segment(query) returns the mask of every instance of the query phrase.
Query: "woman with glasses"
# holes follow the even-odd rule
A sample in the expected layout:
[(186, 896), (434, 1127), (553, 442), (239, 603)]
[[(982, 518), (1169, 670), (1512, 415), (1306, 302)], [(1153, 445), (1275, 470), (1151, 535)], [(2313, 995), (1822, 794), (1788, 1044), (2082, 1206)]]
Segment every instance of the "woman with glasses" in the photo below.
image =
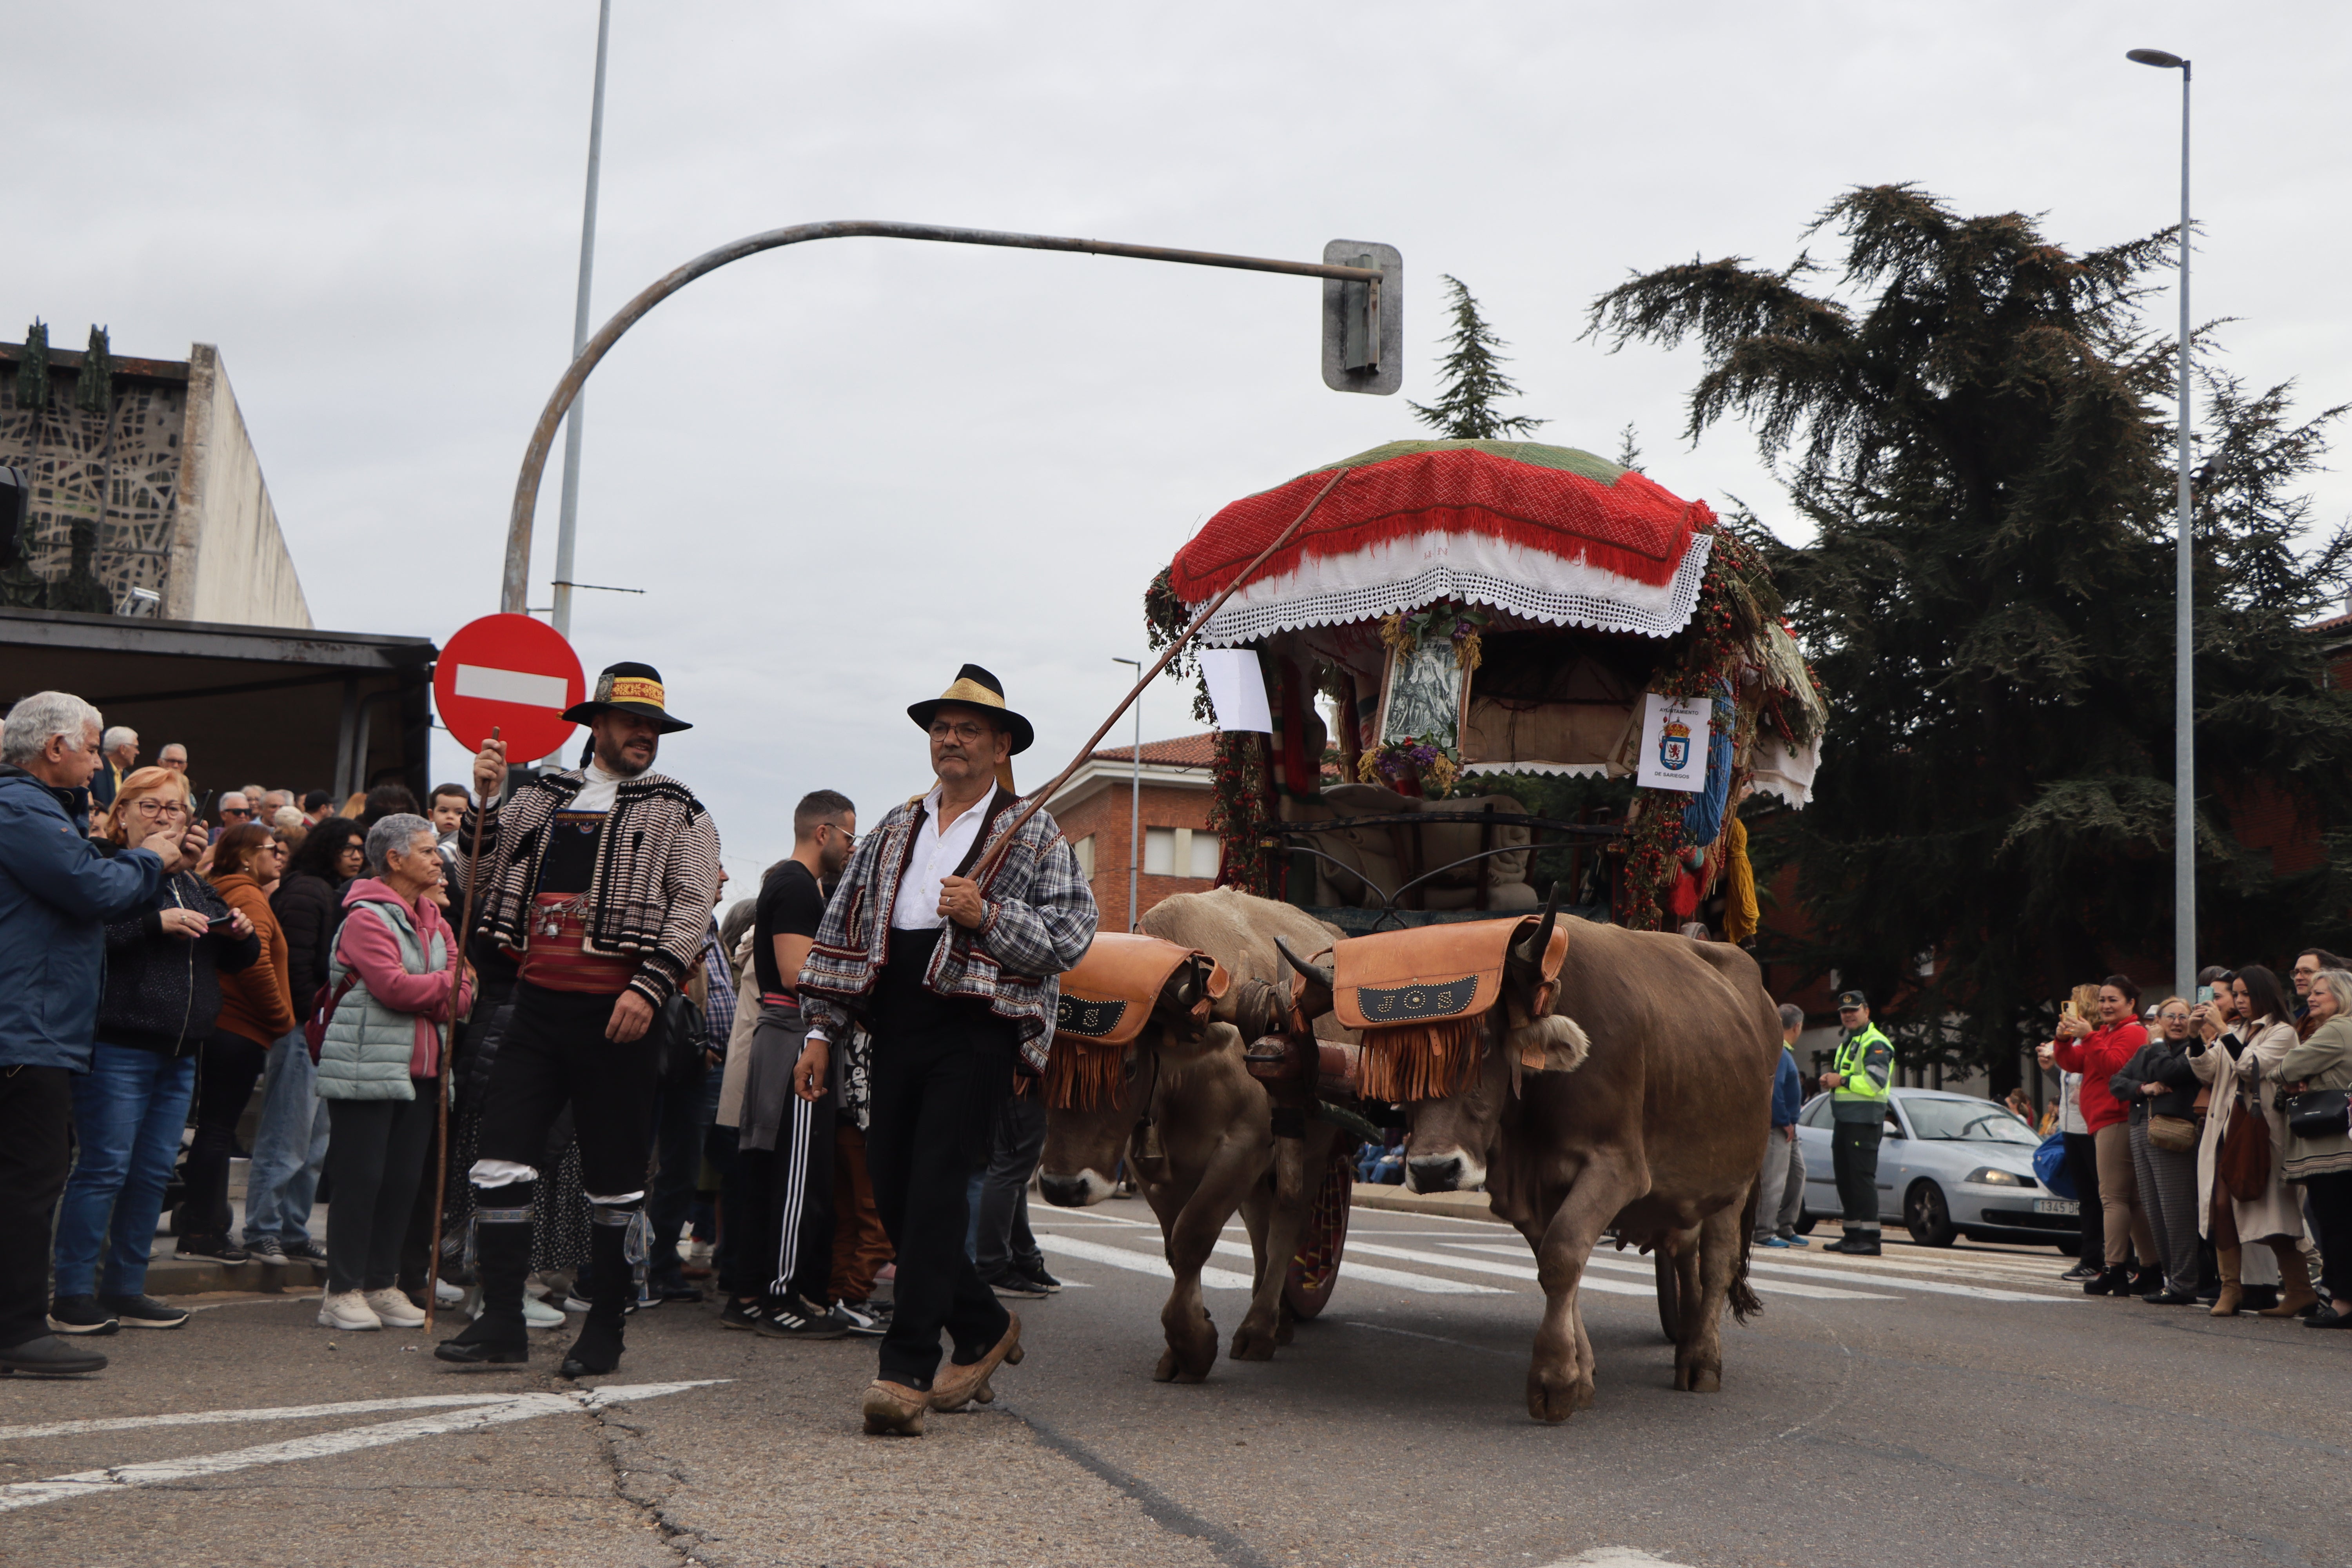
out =
[(181, 1208), (179, 1255), (242, 1262), (249, 1254), (228, 1236), (233, 1220), (226, 1191), (236, 1127), (274, 1047), (292, 1037), (300, 1045), (287, 973), (286, 941), (260, 886), (263, 879), (278, 880), (278, 847), (270, 829), (249, 821), (227, 828), (215, 842), (209, 881), (226, 904), (252, 923), (261, 948), (257, 961), (223, 980), (223, 1006), (199, 1053), (195, 1130), (184, 1170), (185, 1194)]
[(2110, 1079), (2110, 1093), (2129, 1110), (2129, 1146), (2137, 1192), (2163, 1258), (2164, 1276), (2161, 1288), (2140, 1297), (2153, 1305), (2188, 1305), (2195, 1303), (2201, 1272), (2198, 1218), (2196, 1078), (2187, 1057), (2192, 1028), (2191, 1004), (2178, 995), (2167, 997), (2157, 1008), (2157, 1034)]
[[(257, 961), (260, 948), (251, 925), (190, 869), (183, 868), (163, 877), (152, 908), (106, 928), (107, 967), (90, 1071), (73, 1079), (74, 1125), (79, 1155), (58, 1206), (51, 1328), (60, 1333), (105, 1334), (121, 1326), (176, 1329), (188, 1315), (143, 1293), (148, 1259), (194, 1089), (196, 1051), (222, 1006), (217, 972), (241, 970)], [(160, 831), (192, 828), (191, 801), (184, 774), (149, 767), (126, 778), (118, 795), (110, 841), (138, 843)], [(192, 831), (186, 847), (192, 860), (203, 844)]]

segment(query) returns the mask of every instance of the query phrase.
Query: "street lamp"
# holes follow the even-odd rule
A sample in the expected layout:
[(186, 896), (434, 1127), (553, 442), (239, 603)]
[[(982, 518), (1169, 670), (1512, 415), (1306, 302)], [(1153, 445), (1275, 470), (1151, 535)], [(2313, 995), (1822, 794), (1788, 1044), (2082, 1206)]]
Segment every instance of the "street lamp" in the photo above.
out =
[[(1138, 890), (1139, 879), (1140, 841), (1139, 812), (1141, 725), (1140, 697), (1135, 703), (1136, 725), (1132, 768), (1130, 837), (1130, 868), (1127, 930), (1131, 933), (1136, 930), (1138, 920)], [(1138, 681), (1141, 680), (1142, 665), (1140, 659), (1114, 657), (1113, 661), (1136, 668)]]
[(2166, 51), (2135, 47), (2126, 58), (2158, 68), (2180, 70), (2182, 88), (2181, 136), (2181, 213), (2179, 227), (2179, 320), (2178, 356), (2176, 658), (2176, 849), (2175, 890), (2176, 994), (2193, 996), (2196, 971), (2193, 693), (2190, 411), (2189, 234), (2190, 61)]

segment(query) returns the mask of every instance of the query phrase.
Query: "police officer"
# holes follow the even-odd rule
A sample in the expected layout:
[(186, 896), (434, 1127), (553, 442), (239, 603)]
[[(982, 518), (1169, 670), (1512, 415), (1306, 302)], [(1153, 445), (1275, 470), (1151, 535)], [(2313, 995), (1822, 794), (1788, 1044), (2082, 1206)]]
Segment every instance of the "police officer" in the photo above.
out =
[(1821, 1087), (1832, 1091), (1832, 1165), (1843, 1210), (1843, 1237), (1824, 1251), (1875, 1257), (1882, 1252), (1876, 1173), (1894, 1058), (1892, 1041), (1871, 1022), (1867, 999), (1861, 991), (1845, 991), (1837, 999), (1843, 1037), (1833, 1058), (1832, 1070), (1821, 1074)]

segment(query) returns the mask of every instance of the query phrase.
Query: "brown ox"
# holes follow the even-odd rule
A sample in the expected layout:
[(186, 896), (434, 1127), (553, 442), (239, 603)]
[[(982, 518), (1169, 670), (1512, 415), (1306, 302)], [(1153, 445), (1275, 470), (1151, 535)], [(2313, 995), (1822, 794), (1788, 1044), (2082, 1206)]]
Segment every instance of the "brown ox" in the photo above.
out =
[[(1212, 955), (1233, 975), (1233, 984), (1205, 1025), (1193, 1017), (1183, 968), (1171, 976), (1150, 1019), (1127, 1053), (1115, 1099), (1088, 1110), (1050, 1110), (1038, 1184), (1047, 1201), (1062, 1206), (1087, 1206), (1109, 1197), (1122, 1157), (1162, 1226), (1165, 1257), (1175, 1280), (1160, 1316), (1168, 1344), (1153, 1375), (1158, 1381), (1201, 1382), (1216, 1360), (1218, 1333), (1202, 1302), (1200, 1274), (1237, 1209), (1251, 1238), (1255, 1285), (1251, 1305), (1232, 1340), (1234, 1360), (1267, 1360), (1291, 1335), (1283, 1287), (1339, 1129), (1308, 1119), (1302, 1137), (1276, 1137), (1270, 1094), (1244, 1065), (1244, 1037), (1278, 1026), (1267, 1006), (1289, 989), (1276, 937), (1318, 950), (1339, 934), (1294, 907), (1222, 889), (1209, 893), (1172, 895), (1139, 921), (1142, 932)], [(1354, 1038), (1328, 1018), (1318, 1021), (1318, 1034), (1339, 1042)]]
[[(1528, 1410), (1537, 1420), (1561, 1421), (1593, 1400), (1595, 1358), (1580, 1318), (1580, 1286), (1592, 1248), (1606, 1228), (1626, 1244), (1669, 1254), (1677, 1281), (1676, 1389), (1718, 1392), (1722, 1356), (1718, 1322), (1727, 1298), (1743, 1321), (1758, 1305), (1745, 1280), (1752, 1224), (1746, 1218), (1768, 1133), (1770, 1089), (1780, 1047), (1777, 1016), (1754, 960), (1736, 947), (1573, 920), (1550, 1016), (1575, 1021), (1591, 1043), (1580, 1068), (1523, 1074), (1514, 1093), (1511, 1048), (1496, 1048), (1501, 1018), (1468, 1090), (1409, 1105), (1408, 1181), (1418, 1191), (1472, 1189), (1484, 1183), (1495, 1215), (1518, 1227), (1535, 1253), (1548, 1304), (1527, 1380)], [(1536, 993), (1535, 943), (1512, 950), (1497, 1014), (1515, 1007), (1520, 1019)], [(1301, 1004), (1311, 1013), (1330, 1006), (1331, 969), (1293, 959), (1310, 980)]]

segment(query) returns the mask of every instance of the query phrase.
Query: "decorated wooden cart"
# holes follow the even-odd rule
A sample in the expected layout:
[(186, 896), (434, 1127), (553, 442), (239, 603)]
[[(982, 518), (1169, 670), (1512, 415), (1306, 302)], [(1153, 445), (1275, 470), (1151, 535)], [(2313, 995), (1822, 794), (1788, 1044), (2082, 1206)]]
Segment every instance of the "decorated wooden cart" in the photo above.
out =
[[(1747, 874), (1738, 799), (1756, 789), (1801, 807), (1809, 795), (1825, 710), (1757, 550), (1702, 502), (1681, 500), (1644, 474), (1582, 451), (1536, 443), (1448, 440), (1392, 442), (1234, 502), (1213, 516), (1148, 590), (1151, 634), (1164, 643), (1287, 526), (1338, 468), (1345, 475), (1297, 535), (1217, 611), (1199, 636), (1207, 669), (1263, 681), (1270, 728), (1219, 731), (1213, 823), (1223, 844), (1219, 882), (1298, 904), (1349, 931), (1508, 913), (1538, 905), (1537, 850), (1567, 849), (1566, 900), (1581, 914), (1649, 930), (1683, 923), (1724, 880)], [(1574, 817), (1533, 812), (1514, 782), (1549, 776), (1622, 783), (1586, 791)]]

